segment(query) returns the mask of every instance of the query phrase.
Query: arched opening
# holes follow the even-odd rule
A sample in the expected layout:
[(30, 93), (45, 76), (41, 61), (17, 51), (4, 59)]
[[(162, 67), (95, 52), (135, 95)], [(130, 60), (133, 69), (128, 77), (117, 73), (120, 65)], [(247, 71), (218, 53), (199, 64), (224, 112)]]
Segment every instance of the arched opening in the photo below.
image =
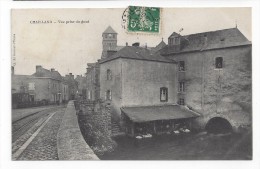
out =
[(206, 125), (205, 128), (208, 133), (212, 133), (216, 134), (223, 133), (227, 133), (232, 132), (232, 127), (228, 120), (225, 119), (220, 117), (215, 117), (211, 119), (210, 119)]

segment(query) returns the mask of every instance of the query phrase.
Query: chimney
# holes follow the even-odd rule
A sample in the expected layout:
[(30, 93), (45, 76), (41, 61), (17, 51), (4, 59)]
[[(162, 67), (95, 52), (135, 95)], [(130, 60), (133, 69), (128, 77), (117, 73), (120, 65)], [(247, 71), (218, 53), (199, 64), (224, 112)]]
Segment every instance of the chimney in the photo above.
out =
[(69, 73), (69, 76), (74, 79), (74, 75), (71, 73)]
[(140, 45), (140, 43), (138, 42), (134, 43), (133, 42), (132, 46), (139, 47)]
[(51, 68), (51, 72), (54, 72), (56, 70), (53, 68)]
[(42, 67), (41, 65), (36, 65), (36, 72), (39, 72)]
[(111, 50), (107, 51), (107, 58), (115, 54), (117, 51), (114, 51)]

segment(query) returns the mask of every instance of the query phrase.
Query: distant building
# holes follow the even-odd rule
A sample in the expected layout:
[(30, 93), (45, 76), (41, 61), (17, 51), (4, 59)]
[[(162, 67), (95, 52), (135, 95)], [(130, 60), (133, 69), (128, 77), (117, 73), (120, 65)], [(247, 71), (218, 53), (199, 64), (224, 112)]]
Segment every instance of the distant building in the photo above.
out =
[(78, 93), (78, 83), (75, 79), (73, 74), (71, 73), (68, 74), (70, 75), (65, 75), (64, 80), (68, 86), (69, 92), (69, 100), (73, 100), (77, 98), (76, 97)]
[(12, 94), (15, 93), (28, 93), (29, 88), (28, 83), (28, 82), (31, 77), (30, 75), (20, 75), (12, 74)]
[(108, 55), (113, 53), (121, 49), (122, 49), (123, 46), (118, 46), (117, 43), (117, 32), (113, 30), (114, 29), (110, 26), (108, 26), (108, 28), (103, 32), (102, 37), (102, 54), (101, 59), (103, 59), (107, 57), (108, 57)]
[(60, 103), (62, 102), (62, 98), (66, 98), (67, 94), (67, 90), (66, 89), (67, 87), (64, 88), (66, 85), (63, 81), (62, 77), (59, 72), (52, 68), (51, 70), (44, 69), (42, 66), (38, 65), (37, 67), (36, 65), (36, 71), (32, 76), (30, 80), (29, 86), (31, 86), (31, 89), (29, 89), (29, 93), (35, 94), (35, 100), (38, 101), (45, 101), (55, 103), (59, 102)]
[(88, 63), (87, 66), (86, 81), (86, 87), (87, 99), (92, 101), (100, 99), (100, 67), (99, 62), (95, 62), (97, 63)]
[(87, 90), (86, 92), (87, 88), (87, 82), (86, 77), (81, 75), (76, 75), (78, 76), (74, 79), (77, 81), (78, 85), (78, 95), (82, 97), (84, 98), (82, 99), (86, 99), (87, 97)]
[(29, 95), (29, 101), (32, 103), (40, 103), (40, 102), (45, 104), (52, 103), (59, 103), (68, 101), (68, 85), (63, 81), (62, 77), (59, 72), (54, 69), (48, 70), (43, 68), (43, 67), (39, 65), (37, 66), (36, 67), (36, 71), (34, 74), (30, 75), (19, 75), (13, 74), (12, 77), (12, 93), (21, 93)]

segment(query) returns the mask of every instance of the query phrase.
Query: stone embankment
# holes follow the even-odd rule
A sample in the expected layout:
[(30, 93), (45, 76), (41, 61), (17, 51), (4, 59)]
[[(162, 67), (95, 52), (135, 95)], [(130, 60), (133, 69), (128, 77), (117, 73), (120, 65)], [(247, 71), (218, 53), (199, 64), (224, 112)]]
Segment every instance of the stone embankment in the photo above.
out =
[(74, 104), (74, 101), (70, 101), (67, 106), (61, 125), (58, 132), (57, 140), (58, 156), (59, 160), (99, 160), (99, 159), (93, 151), (85, 141), (80, 130), (78, 123), (78, 121)]
[(116, 147), (116, 143), (112, 138), (111, 122), (111, 118), (110, 109), (106, 102), (105, 102), (101, 100), (92, 101), (84, 100), (77, 100), (79, 101), (75, 102), (81, 131), (84, 138), (88, 144), (92, 149), (95, 153), (96, 155), (101, 156), (106, 153), (114, 151)]

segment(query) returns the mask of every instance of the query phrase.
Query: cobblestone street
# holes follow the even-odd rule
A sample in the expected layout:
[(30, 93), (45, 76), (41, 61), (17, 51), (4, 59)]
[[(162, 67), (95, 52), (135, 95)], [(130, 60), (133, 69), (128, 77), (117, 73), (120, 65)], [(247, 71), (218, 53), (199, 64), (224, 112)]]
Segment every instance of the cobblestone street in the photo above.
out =
[[(18, 157), (16, 160), (58, 160), (57, 147), (57, 135), (63, 115), (64, 115), (65, 108), (62, 108), (57, 110), (52, 113), (51, 112), (47, 119), (46, 117), (44, 120), (46, 124), (42, 123), (38, 133), (35, 132), (34, 134), (30, 133), (31, 136), (36, 135), (36, 137), (32, 138), (28, 145), (25, 149)], [(25, 135), (27, 134), (28, 135), (29, 130)], [(38, 121), (43, 121), (42, 119)]]

